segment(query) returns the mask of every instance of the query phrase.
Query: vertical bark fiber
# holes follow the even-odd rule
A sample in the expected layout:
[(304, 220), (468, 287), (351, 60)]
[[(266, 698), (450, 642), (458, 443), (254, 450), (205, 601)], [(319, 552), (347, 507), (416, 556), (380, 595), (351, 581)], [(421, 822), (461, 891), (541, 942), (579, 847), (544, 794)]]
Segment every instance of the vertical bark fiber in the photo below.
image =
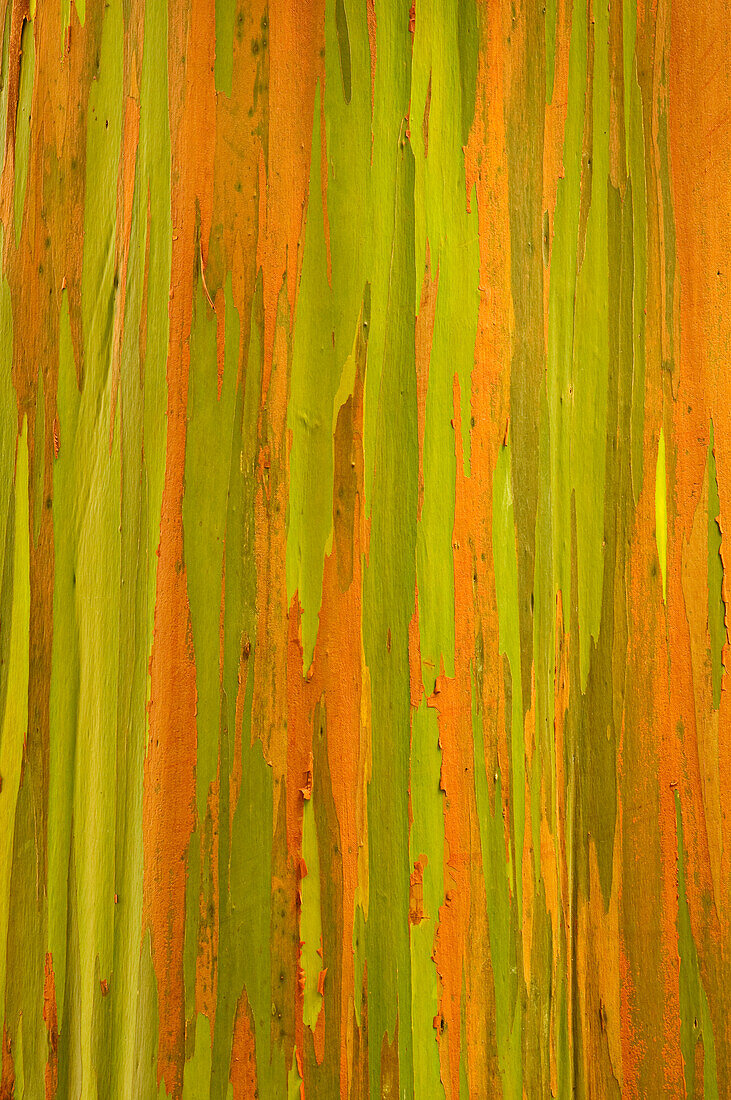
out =
[(729, 1097), (731, 1090), (731, 697), (726, 677), (731, 455), (731, 12), (730, 0), (520, 0), (58, 0), (0, 1), (0, 1100), (192, 1100), (543, 1097)]

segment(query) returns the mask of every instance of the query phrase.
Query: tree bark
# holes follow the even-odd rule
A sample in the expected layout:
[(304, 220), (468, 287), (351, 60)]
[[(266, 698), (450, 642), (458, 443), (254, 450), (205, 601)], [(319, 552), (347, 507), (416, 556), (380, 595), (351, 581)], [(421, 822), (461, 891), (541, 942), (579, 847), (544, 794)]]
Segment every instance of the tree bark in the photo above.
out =
[(3, 1019), (0, 1098), (399, 1098), (728, 1096), (731, 1091), (731, 726), (726, 572), (731, 501), (731, 44), (729, 0), (529, 4), (519, 0), (239, 0), (0, 0), (0, 1008)]

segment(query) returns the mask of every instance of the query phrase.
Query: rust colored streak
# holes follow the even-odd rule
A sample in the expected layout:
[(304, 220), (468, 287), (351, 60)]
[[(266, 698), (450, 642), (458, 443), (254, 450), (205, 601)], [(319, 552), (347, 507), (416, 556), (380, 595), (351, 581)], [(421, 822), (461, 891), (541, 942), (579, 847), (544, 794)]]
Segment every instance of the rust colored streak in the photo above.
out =
[(414, 610), (409, 626), (409, 662), (410, 684), (410, 703), (412, 708), (418, 708), (424, 691), (422, 676), (419, 625), (419, 603), (418, 586), (415, 586), (415, 595)]
[(426, 855), (421, 855), (416, 861), (414, 865), (414, 869), (410, 876), (409, 920), (411, 924), (417, 925), (423, 920), (425, 915), (423, 904), (423, 880), (424, 870), (428, 862)]
[(288, 696), (286, 809), (287, 819), (287, 847), (291, 857), (296, 860), (300, 858), (302, 843), (302, 820), (304, 799), (310, 797), (313, 779), (312, 772), (312, 691), (307, 689), (312, 685), (314, 678), (310, 672), (303, 679), (302, 671), (303, 657), (301, 643), (301, 609), (295, 595), (289, 613), (288, 663), (287, 678)]
[(365, 789), (366, 753), (361, 729), (362, 671), (362, 646), (360, 632), (352, 629), (352, 624), (359, 621), (361, 602), (361, 551), (357, 535), (354, 546), (354, 572), (352, 584), (346, 593), (340, 595), (337, 584), (337, 571), (333, 555), (326, 559), (321, 620), (325, 628), (322, 647), (325, 653), (324, 686), (326, 695), (328, 728), (334, 732), (328, 739), (328, 760), (332, 784), (332, 792), (340, 831), (343, 875), (342, 906), (343, 941), (342, 946), (341, 1033), (341, 1096), (345, 1097), (349, 1073), (347, 1058), (349, 1044), (346, 1040), (349, 1026), (353, 1026), (350, 1009), (356, 993), (352, 941), (356, 889), (358, 885), (358, 852), (367, 840), (359, 813), (361, 794)]
[(318, 79), (324, 80), (323, 51), (324, 0), (274, 0), (269, 6), (270, 37), (269, 132), (269, 149), (267, 191), (266, 243), (264, 260), (265, 362), (264, 384), (266, 388), (273, 353), (280, 292), (286, 271), (290, 324), (293, 318), (301, 256), (301, 236), (309, 184), (315, 90)]
[[(267, 129), (269, 122), (270, 27), (266, 0), (255, 0), (240, 11), (241, 27), (234, 35), (233, 50), (232, 95), (216, 94), (216, 109), (212, 234), (208, 255), (206, 278), (213, 297), (217, 298), (227, 272), (231, 273), (233, 298), (239, 317), (241, 332), (240, 348), (247, 349), (253, 288), (258, 268), (257, 245), (259, 226), (266, 224), (266, 182), (259, 179), (259, 160), (266, 157)], [(223, 339), (223, 313), (217, 306), (222, 343)], [(218, 374), (223, 374), (222, 346)], [(261, 218), (260, 205), (265, 213)]]
[(258, 1094), (256, 1064), (256, 1051), (253, 1014), (244, 988), (238, 1000), (234, 1024), (231, 1061), (229, 1079), (232, 1086), (233, 1100), (253, 1100)]
[[(55, 284), (53, 266), (46, 261), (46, 240), (62, 237), (64, 230), (61, 218), (46, 219), (45, 206), (51, 205), (52, 185), (43, 170), (45, 146), (31, 129), (24, 219), (17, 251), (15, 246), (13, 206), (14, 148), (8, 147), (0, 188), (0, 207), (4, 227), (4, 264), (13, 302), (12, 380), (17, 396), (18, 427), (27, 412), (30, 452), (43, 471), (39, 485), (35, 478), (28, 479), (30, 514), (34, 514), (39, 490), (44, 498), (52, 493), (53, 420), (56, 400), (57, 315), (53, 307)], [(51, 509), (43, 508), (38, 539), (30, 538), (30, 661), (35, 673), (29, 681), (27, 734), (23, 754), (23, 783), (29, 786), (34, 807), (34, 839), (38, 877), (36, 897), (40, 903), (45, 891), (47, 868), (47, 837), (45, 823), (48, 801), (50, 738), (49, 701), (53, 600), (54, 554)], [(10, 26), (10, 58), (7, 118), (8, 140), (14, 142), (19, 89), (20, 37), (28, 9), (24, 2), (13, 7)], [(55, 65), (38, 75), (34, 83), (31, 111), (40, 129), (46, 125), (52, 134), (52, 96), (55, 89)], [(42, 22), (30, 28), (38, 45), (37, 67), (48, 53), (43, 37), (54, 32), (55, 20), (52, 12)], [(37, 423), (37, 394), (42, 370), (44, 389), (44, 426)], [(45, 452), (36, 454), (39, 436), (45, 432)], [(33, 920), (42, 919), (39, 906)]]
[[(543, 157), (543, 200), (544, 220), (544, 252), (548, 252), (548, 269), (550, 273), (550, 259), (553, 234), (553, 221), (559, 180), (563, 177), (563, 160), (564, 134), (568, 102), (569, 52), (571, 33), (571, 4), (565, 0), (556, 0), (556, 30), (553, 95), (545, 110)], [(550, 280), (548, 273), (544, 281), (544, 340), (547, 347), (548, 335), (548, 303)]]
[(644, 455), (657, 456), (661, 425), (669, 455), (667, 474), (668, 565), (672, 571), (665, 605), (655, 545), (655, 477), (646, 472), (627, 553), (628, 609), (633, 628), (630, 634), (627, 661), (627, 691), (618, 771), (622, 834), (622, 864), (620, 894), (621, 951), (627, 966), (622, 991), (622, 1053), (626, 1068), (624, 1085), (628, 1096), (683, 1093), (683, 1066), (679, 1041), (679, 982), (677, 845), (674, 789), (681, 765), (672, 677), (688, 682), (687, 629), (678, 637), (675, 603), (682, 602), (675, 483), (676, 445), (673, 430), (673, 387), (669, 371), (663, 369), (670, 355), (669, 344), (675, 327), (673, 295), (666, 286), (673, 239), (662, 197), (658, 102), (665, 101), (664, 75), (668, 62), (669, 11), (662, 2), (649, 11), (638, 6), (636, 60), (643, 100), (647, 175), (647, 269)]
[[(494, 778), (498, 770), (503, 778), (502, 788), (506, 859), (509, 849), (510, 791), (506, 779), (510, 774), (509, 727), (498, 643), (499, 636), (492, 543), (492, 476), (503, 437), (509, 403), (512, 308), (510, 284), (510, 230), (505, 135), (505, 35), (501, 22), (482, 6), (475, 114), (465, 153), (466, 200), (476, 189), (479, 224), (479, 311), (471, 385), (471, 477), (464, 477), (460, 393), (455, 377), (453, 399), (457, 469), (453, 542), (455, 599), (455, 693), (471, 715), (471, 676), (475, 677), (476, 703), (483, 719), (484, 759), (473, 760), (471, 731), (444, 728), (446, 740), (444, 781), (463, 794), (459, 814), (444, 825), (451, 842), (446, 858), (467, 851), (470, 859), (458, 885), (470, 893), (470, 942), (465, 962), (467, 1068), (469, 1081), (486, 1081), (497, 1095), (501, 1088), (495, 1029), (495, 1002), (479, 830), (474, 799), (475, 769), (486, 769), (492, 813), (500, 813)], [(457, 762), (449, 758), (465, 742), (469, 770), (462, 778), (452, 774)], [(482, 651), (482, 675), (478, 674), (473, 657), (477, 649)], [(453, 872), (447, 861), (447, 876)]]
[(58, 1030), (55, 979), (51, 954), (47, 952), (45, 964), (44, 1001), (43, 1016), (48, 1035), (48, 1059), (45, 1071), (45, 1090), (46, 1100), (52, 1100), (56, 1096), (58, 1085)]
[(343, 533), (351, 541), (352, 577), (347, 589), (342, 591), (338, 582), (337, 548), (325, 561), (319, 647), (323, 655), (323, 686), (326, 693), (328, 728), (338, 732), (338, 736), (328, 737), (328, 758), (334, 803), (340, 831), (343, 877), (342, 904), (341, 1040), (340, 1044), (341, 1096), (345, 1099), (353, 1068), (349, 1061), (351, 1046), (350, 1030), (355, 1028), (352, 1010), (360, 977), (354, 971), (352, 936), (359, 868), (359, 853), (366, 843), (364, 799), (368, 761), (368, 743), (362, 715), (362, 705), (367, 692), (363, 683), (363, 650), (361, 632), (352, 625), (362, 621), (362, 562), (367, 540), (363, 502), (364, 459), (362, 438), (365, 349), (358, 341), (356, 352), (357, 369), (352, 404), (341, 409), (338, 420), (351, 413), (350, 455), (342, 456), (345, 467), (349, 459), (355, 471), (355, 500), (352, 515), (352, 531)]
[(220, 776), (220, 760), (219, 771), (209, 790), (205, 823), (201, 837), (201, 867), (207, 871), (207, 881), (201, 881), (198, 933), (198, 950), (196, 966), (195, 1003), (197, 1014), (204, 1014), (209, 1021), (212, 1045), (217, 1001), (218, 972), (219, 908), (219, 834), (218, 819)]
[(261, 595), (258, 610), (254, 666), (252, 741), (258, 737), (262, 742), (264, 754), (272, 768), (275, 787), (275, 822), (278, 811), (276, 787), (285, 776), (287, 744), (285, 731), (287, 656), (285, 646), (276, 640), (288, 638), (285, 560), (286, 556), (286, 524), (288, 459), (286, 450), (287, 370), (289, 347), (289, 333), (283, 316), (286, 299), (283, 291), (280, 297), (280, 309), (271, 367), (264, 380), (259, 429), (261, 443), (257, 461), (257, 487), (255, 499), (255, 552), (257, 567), (257, 590)]
[[(56, 137), (54, 111), (62, 86), (56, 57), (51, 54), (50, 41), (60, 41), (60, 11), (39, 6), (34, 23), (28, 26), (37, 50), (31, 106), (31, 127), (23, 222), (17, 249), (15, 245), (14, 212), (15, 133), (19, 93), (20, 47), (23, 24), (29, 14), (27, 2), (13, 5), (10, 22), (6, 155), (0, 185), (0, 218), (6, 230), (3, 236), (3, 265), (13, 305), (12, 380), (17, 401), (18, 428), (27, 413), (29, 450), (41, 476), (28, 478), (30, 516), (40, 507), (40, 526), (36, 537), (31, 536), (29, 569), (30, 591), (29, 660), (32, 671), (28, 688), (28, 719), (22, 759), (22, 783), (33, 807), (32, 840), (35, 872), (34, 905), (24, 915), (37, 942), (42, 942), (48, 866), (47, 822), (50, 760), (50, 695), (54, 570), (53, 511), (40, 502), (52, 497), (53, 436), (52, 425), (56, 410), (59, 282), (53, 260), (65, 246), (67, 227), (56, 200), (57, 182), (46, 167), (55, 154), (51, 140)], [(41, 370), (44, 390), (43, 426), (37, 421), (38, 391)], [(88, 85), (85, 71), (75, 92), (83, 100)], [(7, 947), (11, 948), (16, 933), (10, 928)], [(44, 952), (31, 965), (44, 966)], [(15, 853), (13, 874), (21, 872)], [(44, 451), (38, 449), (42, 433), (45, 440)]]
[[(22, 57), (21, 50), (22, 27), (29, 16), (29, 0), (24, 0), (12, 6), (9, 47), (9, 58), (14, 59), (8, 70), (8, 104), (2, 179), (0, 190), (0, 199), (3, 226), (13, 226), (13, 207), (15, 170), (15, 154), (17, 115), (20, 81), (20, 73)], [(12, 235), (9, 233), (4, 236), (4, 250), (6, 254), (11, 246), (10, 239)], [(5, 4), (2, 12), (5, 14)]]
[(2, 1052), (2, 1064), (0, 1078), (0, 1100), (13, 1100), (15, 1092), (15, 1075), (14, 1064), (11, 1049), (11, 1042), (5, 1023), (3, 1029)]
[(367, 0), (367, 13), (369, 44), (370, 64), (371, 115), (373, 115), (375, 96), (376, 51), (377, 25), (375, 6), (375, 0)]
[(442, 763), (440, 785), (445, 794), (444, 827), (444, 902), (440, 908), (435, 943), (434, 957), (442, 989), (440, 1012), (446, 1024), (446, 1033), (440, 1028), (438, 1032), (443, 1083), (449, 1082), (448, 1095), (457, 1098), (459, 1094), (463, 976), (469, 927), (471, 892), (470, 862), (473, 856), (481, 863), (479, 844), (474, 851), (471, 841), (470, 819), (475, 819), (469, 793), (474, 790), (471, 744), (472, 732), (468, 719), (471, 712), (471, 689), (468, 666), (466, 676), (458, 674), (452, 679), (440, 674), (428, 704), (438, 709)]
[(143, 817), (144, 853), (144, 919), (151, 929), (152, 954), (158, 989), (159, 1023), (158, 1078), (175, 1098), (181, 1096), (185, 1057), (183, 956), (188, 847), (195, 824), (197, 729), (196, 720), (197, 698), (195, 664), (183, 545), (182, 504), (184, 485), (187, 405), (194, 270), (201, 251), (196, 233), (198, 224), (204, 241), (210, 231), (211, 147), (208, 139), (213, 123), (213, 3), (209, 0), (193, 0), (190, 18), (171, 21), (169, 55), (170, 108), (173, 143), (173, 173), (179, 173), (179, 186), (172, 191), (173, 241), (167, 381), (168, 385), (166, 462), (162, 497), (154, 633), (150, 666), (149, 741), (145, 765)]
[(624, 940), (619, 947), (621, 988), (622, 992), (621, 1011), (621, 1032), (623, 1079), (625, 1094), (631, 1098), (639, 1097), (639, 1086), (640, 1066), (646, 1051), (646, 1045), (638, 1036), (635, 1024), (637, 1010), (636, 1003), (636, 993), (632, 967), (626, 949)]
[(623, 36), (623, 13), (621, 5), (611, 5), (610, 10), (609, 43), (610, 55), (610, 178), (613, 186), (624, 196), (626, 181), (625, 116), (624, 107)]
[(286, 525), (288, 465), (286, 432), (289, 319), (285, 286), (280, 295), (273, 351), (269, 371), (265, 369), (259, 423), (260, 446), (257, 460), (255, 506), (255, 552), (259, 600), (254, 663), (252, 741), (261, 740), (263, 753), (272, 770), (273, 802), (272, 889), (283, 917), (272, 930), (272, 966), (279, 966), (275, 988), (280, 998), (272, 1023), (272, 1039), (282, 1045), (287, 1066), (293, 1055), (296, 964), (299, 954), (295, 871), (287, 846), (287, 811), (285, 786), (287, 771), (287, 650)]
[[(195, 765), (197, 745), (195, 668), (185, 570), (182, 560), (182, 526), (179, 497), (177, 503), (177, 520), (167, 477), (163, 497), (157, 600), (151, 670), (151, 698), (149, 706), (150, 739), (145, 764), (143, 822), (144, 841), (144, 916), (151, 929), (153, 962), (158, 983), (159, 1027), (158, 1085), (163, 1078), (168, 1092), (180, 1096), (184, 1058), (184, 1015), (183, 952), (188, 846), (195, 824)], [(168, 472), (171, 468), (173, 417), (168, 418)], [(184, 448), (184, 420), (181, 434)]]
[[(728, 907), (720, 903), (731, 887), (731, 855), (722, 794), (717, 804), (711, 793), (731, 791), (730, 699), (725, 675), (718, 714), (711, 714), (711, 693), (702, 692), (694, 707), (694, 688), (705, 671), (692, 658), (694, 608), (687, 608), (680, 589), (681, 555), (692, 542), (695, 509), (701, 495), (710, 417), (713, 421), (722, 531), (726, 532), (731, 511), (731, 413), (726, 397), (731, 379), (727, 352), (731, 341), (729, 263), (731, 252), (731, 94), (726, 77), (730, 45), (728, 4), (718, 4), (701, 13), (685, 0), (673, 3), (668, 70), (668, 127), (675, 224), (675, 250), (678, 270), (675, 330), (680, 332), (678, 397), (673, 409), (673, 428), (677, 444), (677, 489), (678, 516), (675, 544), (669, 539), (668, 576), (678, 591), (671, 606), (676, 610), (671, 636), (677, 640), (672, 654), (674, 699), (673, 709), (683, 723), (687, 777), (681, 797), (687, 865), (695, 871), (686, 877), (686, 892), (703, 985), (708, 994), (720, 1083), (729, 1077), (731, 958)], [(722, 545), (725, 601), (729, 601), (727, 548)], [(696, 629), (697, 646), (706, 654), (705, 622), (702, 638)], [(701, 560), (701, 577), (706, 577), (705, 561)], [(708, 906), (707, 897), (715, 897), (717, 904)], [(707, 545), (702, 525), (702, 550)]]
[[(718, 942), (723, 908), (721, 902), (722, 823), (719, 757), (719, 737), (718, 712), (709, 711), (709, 702), (712, 698), (712, 676), (709, 655), (711, 648), (706, 597), (707, 563), (708, 484), (704, 478), (695, 509), (690, 538), (682, 541), (681, 557), (682, 599), (673, 602), (674, 618), (677, 622), (679, 649), (684, 652), (687, 645), (687, 668), (680, 669), (680, 691), (673, 695), (673, 711), (681, 714), (687, 755), (686, 765), (677, 778), (683, 785), (682, 790), (684, 847), (687, 853), (693, 853), (697, 872), (686, 886), (686, 896), (692, 913), (697, 913), (698, 891), (713, 892), (715, 904), (711, 917)], [(676, 693), (676, 681), (673, 677), (670, 690)]]
[[(562, 898), (569, 899), (568, 869), (569, 848), (571, 841), (567, 831), (566, 812), (566, 799), (567, 787), (565, 765), (566, 722), (570, 699), (570, 664), (572, 659), (571, 636), (565, 624), (561, 591), (557, 592), (554, 633), (555, 640), (554, 673), (554, 719), (556, 774), (556, 832), (554, 843), (559, 854), (557, 887)], [(573, 941), (568, 924), (568, 905), (562, 908), (564, 920), (563, 931), (567, 948), (567, 973), (572, 973), (573, 957)], [(569, 983), (569, 1001), (568, 1020), (571, 1027), (571, 1000), (573, 993), (573, 985)]]
[(301, 645), (301, 610), (295, 594), (290, 610), (289, 624), (287, 686), (287, 732), (288, 736), (286, 782), (286, 839), (288, 870), (296, 883), (296, 907), (297, 931), (295, 947), (297, 978), (295, 992), (295, 1043), (297, 1053), (304, 1051), (304, 1023), (303, 1019), (305, 976), (301, 963), (302, 943), (299, 932), (302, 899), (301, 883), (308, 871), (302, 855), (303, 802), (311, 797), (313, 778), (312, 743), (312, 708), (309, 704), (307, 685), (302, 675), (303, 655)]
[[(449, 1082), (448, 1096), (459, 1096), (463, 1008), (467, 1023), (467, 1061), (473, 1080), (498, 1080), (494, 1040), (484, 1042), (490, 1019), (494, 1019), (494, 1004), (482, 977), (489, 964), (487, 949), (489, 933), (484, 915), (486, 904), (479, 827), (475, 797), (475, 769), (471, 716), (472, 674), (478, 618), (477, 589), (479, 582), (477, 561), (482, 562), (483, 551), (470, 537), (484, 500), (492, 497), (486, 483), (488, 466), (473, 465), (473, 478), (464, 478), (463, 466), (459, 384), (455, 375), (453, 390), (456, 459), (458, 470), (453, 541), (455, 598), (455, 678), (439, 675), (429, 704), (438, 710), (442, 764), (440, 784), (446, 795), (444, 813), (445, 857), (444, 902), (440, 909), (434, 956), (442, 987), (440, 1014), (446, 1025), (446, 1032), (438, 1028), (443, 1083)], [(483, 945), (482, 950), (473, 950), (476, 943)], [(475, 441), (484, 447), (485, 439)]]
[(488, 778), (494, 775), (497, 763), (504, 778), (509, 775), (509, 749), (505, 721), (499, 711), (504, 704), (501, 691), (497, 701), (490, 685), (503, 684), (498, 649), (498, 622), (492, 549), (492, 477), (507, 418), (509, 403), (512, 308), (510, 284), (510, 229), (505, 139), (504, 46), (500, 23), (484, 17), (480, 24), (484, 43), (479, 55), (475, 116), (465, 152), (467, 196), (476, 188), (479, 223), (479, 311), (472, 382), (471, 479), (457, 478), (454, 529), (470, 531), (466, 541), (460, 541), (461, 548), (471, 541), (474, 546), (474, 568), (470, 606), (456, 609), (456, 625), (467, 612), (470, 616), (473, 643), (480, 634), (484, 648), (484, 676), (480, 705), (484, 714), (485, 762)]
[[(630, 619), (636, 624), (629, 641), (627, 710), (619, 760), (622, 809), (622, 869), (620, 893), (621, 947), (627, 966), (623, 988), (621, 1033), (626, 1095), (636, 1097), (652, 1094), (682, 1095), (682, 1063), (678, 1040), (679, 1001), (678, 996), (679, 966), (677, 922), (677, 847), (673, 779), (677, 767), (670, 707), (665, 613), (653, 539), (654, 535), (654, 478), (647, 477), (637, 511), (636, 526), (630, 546), (628, 595)], [(651, 432), (659, 434), (657, 390), (653, 414), (646, 425), (646, 453), (654, 453)], [(658, 981), (662, 984), (663, 996), (658, 998)]]

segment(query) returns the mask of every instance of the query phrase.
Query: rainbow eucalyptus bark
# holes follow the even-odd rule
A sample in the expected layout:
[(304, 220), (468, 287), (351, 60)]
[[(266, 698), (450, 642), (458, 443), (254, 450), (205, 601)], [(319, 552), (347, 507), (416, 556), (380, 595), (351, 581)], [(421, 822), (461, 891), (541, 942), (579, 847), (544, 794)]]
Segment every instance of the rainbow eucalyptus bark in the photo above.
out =
[(0, 1100), (311, 1099), (727, 1096), (731, 1090), (731, 739), (727, 569), (731, 484), (731, 86), (728, 0), (533, 4), (493, 0), (0, 0)]

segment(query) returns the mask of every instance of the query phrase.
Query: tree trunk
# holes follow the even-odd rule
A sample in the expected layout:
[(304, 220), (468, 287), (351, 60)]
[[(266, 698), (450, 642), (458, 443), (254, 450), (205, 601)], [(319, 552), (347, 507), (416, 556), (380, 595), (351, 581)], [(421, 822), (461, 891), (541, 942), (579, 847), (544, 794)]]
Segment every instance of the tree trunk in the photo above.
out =
[(729, 0), (530, 4), (518, 0), (250, 0), (0, 0), (0, 231), (0, 1003), (3, 1023), (0, 1097), (219, 1100), (251, 1098), (724, 1097), (731, 1093), (731, 697), (726, 679), (728, 523), (731, 516), (731, 41)]

